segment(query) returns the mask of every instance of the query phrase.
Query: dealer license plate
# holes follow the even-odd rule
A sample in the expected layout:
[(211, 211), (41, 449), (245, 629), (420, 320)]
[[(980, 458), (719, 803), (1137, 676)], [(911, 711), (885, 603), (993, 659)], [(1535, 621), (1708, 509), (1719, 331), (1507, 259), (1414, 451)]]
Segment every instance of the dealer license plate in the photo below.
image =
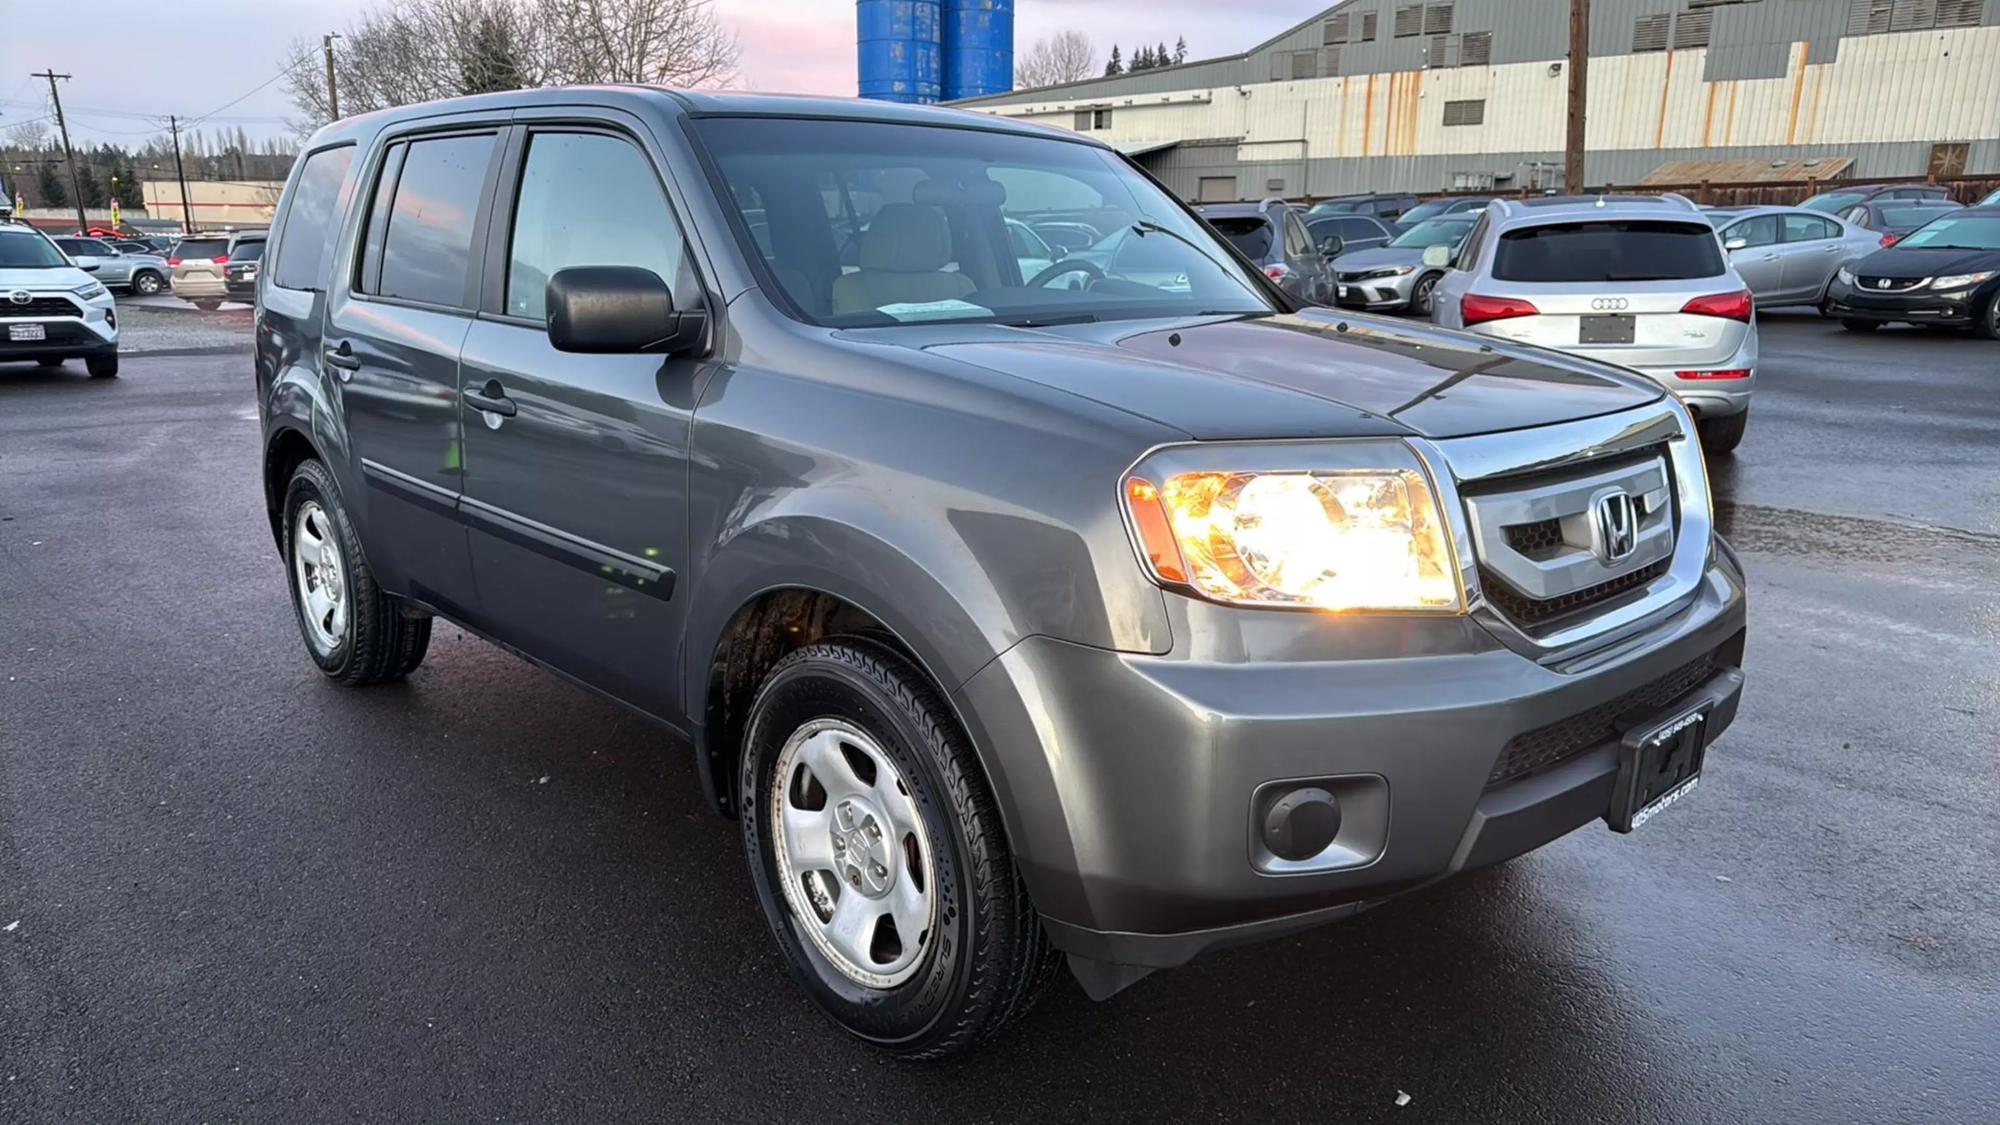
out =
[(13, 341), (41, 341), (46, 339), (46, 330), (44, 325), (32, 323), (26, 324), (14, 324), (8, 326), (8, 340)]
[(1715, 703), (1706, 699), (1700, 704), (1629, 732), (1620, 746), (1620, 763), (1610, 808), (1605, 817), (1614, 831), (1631, 832), (1695, 790), (1704, 764), (1708, 716)]

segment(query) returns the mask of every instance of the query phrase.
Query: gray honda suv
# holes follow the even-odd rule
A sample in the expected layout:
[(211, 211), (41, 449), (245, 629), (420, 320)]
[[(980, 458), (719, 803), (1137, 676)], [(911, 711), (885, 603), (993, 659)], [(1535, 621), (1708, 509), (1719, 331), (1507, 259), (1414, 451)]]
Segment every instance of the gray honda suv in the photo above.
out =
[[(1063, 966), (1098, 999), (1209, 949), (1332, 922), (1459, 872), (1499, 863), (1595, 821), (1626, 833), (1695, 790), (1711, 742), (1733, 720), (1743, 678), (1744, 574), (1711, 523), (1707, 476), (1688, 410), (1657, 386), (1608, 366), (1513, 342), (1300, 305), (1112, 148), (1067, 132), (933, 107), (619, 87), (506, 92), (369, 114), (318, 131), (290, 175), (256, 285), (256, 377), (264, 446), (263, 492), (306, 653), (332, 681), (367, 686), (416, 672), (440, 617), (645, 715), (693, 753), (705, 798), (738, 824), (762, 916), (797, 982), (847, 1032), (898, 1055), (933, 1058), (971, 1045), (1021, 1014)], [(1124, 235), (1114, 251), (1023, 268), (1007, 232), (1057, 215)]]

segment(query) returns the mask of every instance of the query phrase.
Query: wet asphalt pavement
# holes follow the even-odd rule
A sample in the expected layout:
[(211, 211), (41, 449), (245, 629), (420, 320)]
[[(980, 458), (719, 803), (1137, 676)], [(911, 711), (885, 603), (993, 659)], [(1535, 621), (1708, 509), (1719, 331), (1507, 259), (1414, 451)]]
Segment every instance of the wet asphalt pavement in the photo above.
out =
[(1029, 1119), (1351, 1121), (2000, 1121), (2000, 344), (1906, 329), (1855, 338), (1812, 316), (1766, 316), (1762, 380), (1744, 449), (1716, 474), (1722, 526), (1744, 552), (1753, 588), (1746, 699), (1696, 794), (1628, 838), (1590, 827), (1509, 866), (1459, 879), (1309, 935), (1210, 956), (1095, 1005), (1067, 983), (1026, 1022), (970, 1059), (923, 1067), (890, 1063), (840, 1038), (785, 976), (752, 901), (734, 827), (704, 811), (685, 747), (627, 714), (449, 628), (408, 684), (356, 693), (324, 684), (303, 654), (257, 490), (257, 427), (241, 321), (137, 312), (122, 380), (0, 365), (0, 1121), (651, 1120), (1013, 1121)]

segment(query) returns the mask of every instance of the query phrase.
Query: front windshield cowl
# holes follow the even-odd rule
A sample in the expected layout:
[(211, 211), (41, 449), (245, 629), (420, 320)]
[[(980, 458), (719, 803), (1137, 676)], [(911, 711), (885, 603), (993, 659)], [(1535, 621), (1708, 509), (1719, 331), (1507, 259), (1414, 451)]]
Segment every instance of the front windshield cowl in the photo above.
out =
[(797, 317), (830, 328), (949, 322), (1036, 326), (1093, 321), (1281, 311), (1282, 297), (1203, 223), (1114, 153), (1094, 144), (1006, 131), (867, 121), (802, 120), (771, 117), (714, 117), (693, 124), (720, 198), (730, 207), (739, 242), (768, 292)]

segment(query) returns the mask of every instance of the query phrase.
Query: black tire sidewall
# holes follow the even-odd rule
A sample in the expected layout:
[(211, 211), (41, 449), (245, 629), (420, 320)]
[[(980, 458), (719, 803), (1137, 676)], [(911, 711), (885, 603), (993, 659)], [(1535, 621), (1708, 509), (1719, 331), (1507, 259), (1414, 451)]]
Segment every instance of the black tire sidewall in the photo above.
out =
[(1413, 287), (1409, 310), (1415, 315), (1428, 316), (1432, 313), (1435, 286), (1442, 277), (1437, 274), (1426, 274), (1418, 279)]
[[(288, 485), (284, 505), (282, 552), (287, 586), (295, 618), (308, 654), (325, 674), (337, 678), (346, 674), (355, 650), (355, 634), (360, 625), (355, 594), (356, 559), (351, 550), (355, 539), (329, 474), (321, 463), (310, 459), (300, 464)], [(329, 653), (322, 655), (314, 645), (296, 580), (295, 529), (299, 510), (308, 499), (319, 504), (342, 551), (342, 577), (348, 613), (346, 634), (340, 638)]]
[[(851, 1034), (880, 1047), (916, 1049), (947, 1023), (966, 997), (972, 979), (973, 889), (966, 861), (971, 847), (944, 797), (946, 789), (932, 754), (950, 752), (949, 746), (933, 746), (901, 703), (855, 669), (807, 650), (784, 663), (770, 676), (754, 703), (742, 758), (739, 812), (752, 879), (762, 908), (794, 978)], [(776, 760), (787, 738), (803, 724), (819, 718), (840, 718), (872, 735), (909, 784), (931, 846), (938, 901), (936, 928), (918, 973), (893, 989), (879, 990), (853, 983), (832, 966), (799, 928), (779, 884), (771, 839), (769, 791)], [(887, 654), (863, 641), (854, 646), (878, 657)]]

